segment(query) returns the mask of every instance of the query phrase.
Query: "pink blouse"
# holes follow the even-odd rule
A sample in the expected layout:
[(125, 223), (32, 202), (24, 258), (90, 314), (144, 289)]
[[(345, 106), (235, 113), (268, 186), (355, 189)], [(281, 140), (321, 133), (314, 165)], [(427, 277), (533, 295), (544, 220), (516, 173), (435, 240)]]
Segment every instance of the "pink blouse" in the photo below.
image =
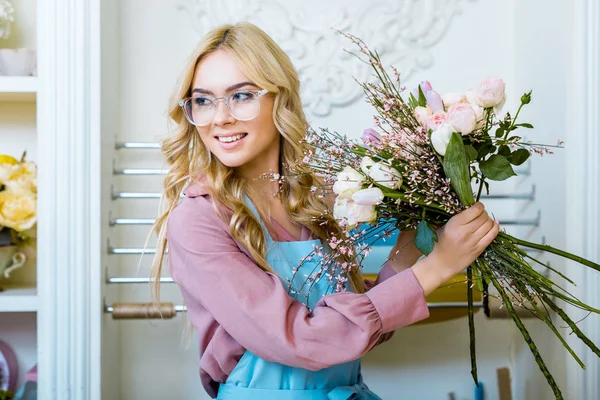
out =
[[(319, 301), (312, 312), (303, 304), (288, 295), (278, 276), (261, 270), (250, 257), (247, 251), (230, 236), (227, 225), (217, 214), (205, 189), (201, 185), (192, 184), (185, 191), (185, 197), (169, 216), (167, 233), (170, 275), (180, 288), (188, 310), (188, 316), (198, 332), (200, 357), (200, 377), (204, 388), (211, 397), (216, 397), (220, 381), (224, 383), (246, 349), (266, 360), (313, 371), (360, 358), (377, 344), (389, 339), (395, 330), (428, 317), (429, 313), (422, 288), (410, 268), (397, 274), (387, 263), (381, 270), (376, 281), (365, 280), (368, 291), (363, 294), (345, 292), (326, 295)], [(296, 240), (281, 227), (274, 223), (280, 241)], [(301, 240), (308, 240), (311, 231), (304, 227)]]

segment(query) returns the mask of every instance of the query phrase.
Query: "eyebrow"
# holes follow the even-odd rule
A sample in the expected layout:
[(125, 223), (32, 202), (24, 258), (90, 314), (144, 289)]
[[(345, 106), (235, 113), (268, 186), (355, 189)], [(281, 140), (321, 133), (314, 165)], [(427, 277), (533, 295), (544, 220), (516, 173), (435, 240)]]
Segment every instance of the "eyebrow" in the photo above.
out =
[[(257, 87), (256, 85), (250, 82), (242, 82), (233, 85), (229, 87), (225, 90), (225, 92), (229, 92), (236, 89), (246, 86), (252, 86)], [(213, 95), (215, 94), (211, 91), (206, 89), (200, 88), (195, 88), (192, 90), (192, 94), (194, 93), (209, 94)]]

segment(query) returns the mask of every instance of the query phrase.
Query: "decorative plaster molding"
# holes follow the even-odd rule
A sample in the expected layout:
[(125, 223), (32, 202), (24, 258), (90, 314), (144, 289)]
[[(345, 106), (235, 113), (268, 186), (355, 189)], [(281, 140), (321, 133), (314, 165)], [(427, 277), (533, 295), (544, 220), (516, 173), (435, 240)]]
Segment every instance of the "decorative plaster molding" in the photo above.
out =
[(182, 0), (179, 7), (188, 12), (195, 30), (202, 36), (210, 29), (218, 25), (244, 20), (254, 23), (266, 31), (289, 55), (297, 69), (302, 83), (301, 94), (307, 113), (320, 117), (329, 115), (333, 109), (350, 105), (362, 97), (362, 88), (352, 80), (352, 76), (362, 82), (370, 79), (371, 68), (342, 50), (356, 51), (355, 46), (329, 27), (359, 36), (373, 49), (377, 49), (386, 65), (395, 65), (402, 73), (402, 79), (406, 80), (416, 71), (430, 68), (435, 63), (430, 49), (442, 39), (449, 27), (453, 16), (461, 12), (461, 3), (468, 0), (458, 0), (350, 1), (319, 1), (235, 0), (222, 1)]

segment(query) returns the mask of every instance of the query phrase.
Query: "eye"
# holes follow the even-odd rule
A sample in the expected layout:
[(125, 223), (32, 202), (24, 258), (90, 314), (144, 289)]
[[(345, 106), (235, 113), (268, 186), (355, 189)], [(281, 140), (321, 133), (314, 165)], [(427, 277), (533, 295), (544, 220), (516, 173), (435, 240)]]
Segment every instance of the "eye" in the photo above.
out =
[(243, 102), (252, 100), (255, 96), (253, 92), (245, 91), (241, 92), (238, 92), (232, 95), (232, 100), (236, 102)]
[(193, 98), (193, 101), (194, 105), (199, 106), (209, 106), (213, 103), (213, 99), (209, 97), (195, 97), (197, 98)]

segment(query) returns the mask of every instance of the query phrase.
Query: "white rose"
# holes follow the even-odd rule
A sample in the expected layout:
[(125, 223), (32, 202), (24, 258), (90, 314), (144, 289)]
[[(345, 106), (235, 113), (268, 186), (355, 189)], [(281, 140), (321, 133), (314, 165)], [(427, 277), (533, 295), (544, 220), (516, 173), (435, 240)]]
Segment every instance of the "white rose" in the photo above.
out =
[(465, 95), (467, 102), (471, 104), (472, 105), (480, 106), (478, 98), (475, 91), (471, 89), (467, 91), (466, 90)]
[(454, 132), (454, 128), (449, 124), (444, 124), (432, 132), (431, 138), (431, 142), (436, 152), (443, 156), (444, 156), (451, 137), (453, 132)]
[(334, 218), (340, 221), (347, 226), (352, 227), (361, 222), (371, 222), (375, 220), (377, 216), (375, 206), (369, 205), (361, 205), (347, 199), (341, 198), (337, 198), (334, 205)]
[(381, 203), (384, 199), (384, 195), (380, 188), (374, 187), (375, 188), (363, 189), (356, 192), (352, 195), (352, 199), (356, 204), (363, 205), (376, 205)]
[(352, 194), (360, 189), (364, 180), (364, 176), (357, 171), (350, 167), (346, 167), (337, 175), (337, 180), (334, 184), (332, 189), (334, 193), (343, 198), (351, 198)]
[(361, 161), (360, 168), (363, 173), (368, 176), (369, 175), (369, 171), (370, 169), (375, 163), (370, 157), (366, 156), (364, 157), (363, 157)]
[(464, 93), (460, 93), (453, 92), (453, 93), (442, 94), (442, 100), (445, 107), (446, 111), (453, 105), (457, 103), (461, 103), (466, 101), (466, 97)]
[(369, 176), (377, 183), (384, 186), (392, 189), (396, 189), (401, 186), (402, 182), (402, 177), (400, 173), (394, 169), (388, 166), (378, 162), (373, 164), (369, 170)]

